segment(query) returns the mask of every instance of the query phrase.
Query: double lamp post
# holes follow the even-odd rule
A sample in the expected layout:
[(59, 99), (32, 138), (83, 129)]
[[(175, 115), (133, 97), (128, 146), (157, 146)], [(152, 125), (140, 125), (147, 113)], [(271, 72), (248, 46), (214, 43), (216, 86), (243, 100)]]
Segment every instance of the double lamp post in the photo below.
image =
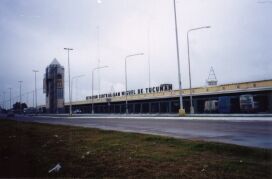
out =
[(205, 26), (201, 27), (190, 29), (187, 31), (187, 44), (188, 60), (189, 75), (189, 79), (190, 95), (190, 113), (193, 114), (194, 112), (193, 102), (192, 97), (192, 86), (191, 71), (190, 56), (190, 45), (189, 36), (190, 32), (199, 30), (204, 29), (210, 28), (210, 26)]
[[(176, 8), (176, 0), (173, 0), (174, 10), (175, 29), (176, 43), (177, 60), (178, 74), (179, 94), (179, 100), (180, 106), (179, 113), (180, 117), (185, 115), (185, 111), (183, 105), (182, 87), (181, 78), (180, 61), (178, 33), (177, 17)], [(192, 94), (191, 75), (190, 55), (189, 38), (189, 33), (193, 31), (199, 30), (201, 29), (210, 28), (210, 26), (204, 26), (197, 28), (191, 29), (187, 31), (187, 36), (188, 56), (189, 73), (190, 89), (190, 113), (194, 113), (194, 111), (192, 99)], [(125, 86), (126, 90), (125, 94), (126, 104), (126, 114), (128, 114), (128, 110), (127, 91), (127, 60), (132, 57), (137, 56), (144, 55), (144, 53), (135, 53), (137, 54), (132, 54), (125, 57)], [(70, 116), (72, 115), (71, 95), (70, 84), (70, 68), (69, 55), (69, 51), (74, 50), (71, 48), (63, 48), (68, 51), (68, 66), (69, 86), (69, 90)], [(109, 66), (101, 66), (103, 67), (98, 67), (93, 69), (92, 72), (92, 113), (94, 113), (93, 90), (93, 81), (95, 69), (96, 70), (104, 68), (106, 68)]]

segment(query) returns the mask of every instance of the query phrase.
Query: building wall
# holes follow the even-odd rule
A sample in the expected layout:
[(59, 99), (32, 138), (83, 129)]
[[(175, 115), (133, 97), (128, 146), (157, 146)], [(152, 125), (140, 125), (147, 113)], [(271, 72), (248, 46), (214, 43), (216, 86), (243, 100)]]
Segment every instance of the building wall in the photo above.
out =
[[(210, 87), (210, 86), (205, 87), (193, 88), (193, 101), (196, 113), (204, 113), (204, 105), (205, 101), (210, 100), (218, 100), (218, 98), (226, 96), (230, 97), (230, 101), (232, 108), (228, 110), (232, 113), (239, 113), (240, 111), (239, 99), (240, 95), (247, 94), (252, 94), (258, 102), (259, 108), (257, 112), (272, 113), (272, 101), (271, 97), (272, 89), (272, 80), (265, 80), (261, 81), (257, 81), (241, 83), (228, 84)], [(177, 113), (179, 108), (179, 90), (173, 90), (171, 91), (167, 91), (155, 93), (141, 94), (132, 95), (128, 96), (129, 112), (136, 113)], [(125, 113), (125, 96), (116, 96), (109, 99), (107, 98), (102, 98), (94, 99), (94, 106), (95, 112), (100, 113), (106, 113), (110, 112), (117, 113)], [(92, 100), (85, 100), (83, 101), (73, 102), (73, 109), (80, 109), (84, 112), (90, 112)], [(187, 113), (189, 110), (189, 89), (184, 89), (182, 92), (184, 100), (184, 107)], [(68, 109), (66, 106), (66, 110)]]
[[(196, 113), (205, 113), (204, 109), (205, 101), (210, 100), (217, 100), (221, 97), (228, 98), (230, 105), (227, 113), (243, 113), (240, 109), (240, 102), (239, 104), (240, 95), (248, 94), (252, 94), (257, 101), (258, 101), (259, 107), (258, 111), (255, 113), (272, 113), (271, 105), (272, 103), (272, 98), (271, 91), (254, 91), (256, 92), (233, 93), (228, 93), (212, 95), (201, 95), (193, 97), (194, 108)], [(129, 113), (177, 113), (179, 109), (179, 97), (169, 97), (171, 98), (166, 98), (143, 100), (139, 100), (129, 101), (128, 104)], [(120, 102), (100, 103), (94, 104), (94, 109), (95, 113), (125, 113), (125, 101)], [(82, 105), (73, 105), (73, 110), (78, 109), (85, 113), (90, 113), (92, 108), (91, 104), (86, 104)], [(185, 96), (183, 100), (184, 107), (187, 113), (189, 113), (189, 109), (190, 105), (189, 100), (189, 96)], [(67, 104), (66, 108), (66, 112), (70, 111)], [(211, 113), (223, 113), (219, 111), (215, 111)]]
[(46, 71), (44, 81), (44, 93), (46, 93), (46, 106), (47, 112), (52, 113), (60, 113), (64, 112), (64, 69), (61, 65), (55, 64), (50, 64), (46, 69)]
[[(202, 95), (205, 96), (218, 94), (235, 93), (240, 93), (250, 91), (255, 91), (272, 90), (272, 80), (262, 80), (264, 81), (259, 81), (249, 82), (239, 83), (227, 84), (216, 86), (209, 86), (205, 87), (193, 88), (193, 96), (198, 96)], [(127, 96), (128, 101), (143, 100), (159, 99), (166, 98), (171, 98), (178, 97), (179, 95), (179, 91), (177, 90), (171, 90), (173, 91), (168, 91), (156, 93), (141, 94), (131, 95)], [(125, 96), (117, 96), (115, 97), (110, 98), (111, 103), (112, 102), (120, 102), (125, 101)], [(85, 101), (79, 101), (73, 102), (73, 105), (78, 105), (91, 104), (92, 100), (84, 100)], [(95, 104), (103, 103), (107, 103), (108, 98), (99, 98), (93, 100)], [(183, 96), (189, 96), (191, 90), (187, 89), (183, 89), (182, 92)]]
[(269, 97), (268, 96), (269, 100), (268, 105), (269, 106), (269, 110), (272, 114), (272, 92), (270, 92)]

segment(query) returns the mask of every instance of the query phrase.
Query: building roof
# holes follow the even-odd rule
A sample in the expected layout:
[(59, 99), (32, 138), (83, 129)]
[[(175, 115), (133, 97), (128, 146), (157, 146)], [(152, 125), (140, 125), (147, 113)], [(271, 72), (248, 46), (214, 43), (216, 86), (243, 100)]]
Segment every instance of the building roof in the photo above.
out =
[(50, 65), (60, 65), (60, 64), (56, 58), (54, 58)]
[[(203, 96), (208, 95), (206, 96), (213, 95), (239, 93), (257, 92), (264, 91), (272, 91), (272, 78), (271, 80), (249, 81), (251, 82), (233, 83), (214, 86), (209, 86), (193, 88), (192, 91), (194, 96)], [(150, 93), (131, 95), (127, 96), (127, 100), (130, 101), (138, 101), (143, 100), (158, 99), (179, 97), (180, 93), (179, 94), (179, 90), (171, 90), (173, 91), (168, 91), (156, 93)], [(94, 101), (88, 100), (77, 101), (73, 102), (73, 105), (83, 105), (95, 103), (107, 103), (107, 98), (100, 98), (96, 99), (92, 100)], [(111, 102), (121, 102), (125, 101), (125, 96), (117, 96), (111, 98)], [(183, 89), (182, 93), (184, 97), (185, 96), (189, 96), (190, 94), (190, 90), (188, 89)], [(70, 104), (66, 103), (65, 103), (66, 106)]]

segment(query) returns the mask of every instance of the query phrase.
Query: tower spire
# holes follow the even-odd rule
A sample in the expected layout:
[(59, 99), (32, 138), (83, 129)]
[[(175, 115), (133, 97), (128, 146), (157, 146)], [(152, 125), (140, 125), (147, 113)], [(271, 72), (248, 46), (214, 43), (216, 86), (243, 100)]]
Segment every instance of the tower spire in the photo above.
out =
[(210, 69), (210, 70), (208, 78), (206, 81), (207, 85), (210, 86), (216, 86), (218, 82), (217, 78), (216, 77), (215, 71), (214, 70), (212, 66)]

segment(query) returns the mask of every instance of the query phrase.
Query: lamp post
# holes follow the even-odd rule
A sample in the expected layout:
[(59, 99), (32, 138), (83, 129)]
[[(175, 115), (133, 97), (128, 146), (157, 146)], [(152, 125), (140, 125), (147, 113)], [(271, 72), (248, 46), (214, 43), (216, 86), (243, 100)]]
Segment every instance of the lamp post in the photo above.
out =
[(33, 99), (32, 103), (33, 101), (33, 109), (35, 106), (35, 101), (34, 103), (35, 99), (35, 91), (36, 90), (32, 91), (32, 97), (33, 95), (32, 101)]
[(12, 107), (12, 99), (11, 101), (12, 97), (11, 94), (12, 96), (12, 91), (11, 93), (12, 89), (13, 88), (9, 88), (10, 94), (10, 111), (12, 109), (11, 105)]
[(77, 76), (72, 77), (71, 86), (71, 100), (73, 100), (73, 80), (78, 79), (76, 78), (80, 78), (86, 75), (79, 75)]
[(148, 29), (148, 71), (149, 81), (148, 79), (149, 83), (149, 88), (151, 88), (151, 69), (150, 54), (150, 22), (149, 20)]
[(20, 114), (22, 111), (22, 105), (21, 92), (22, 82), (24, 81), (18, 81), (20, 85)]
[(191, 72), (190, 57), (190, 46), (189, 41), (190, 43), (189, 38), (189, 33), (193, 31), (204, 29), (210, 28), (210, 26), (204, 26), (202, 27), (201, 27), (190, 29), (187, 31), (187, 39), (188, 59), (189, 74), (189, 78), (190, 92), (190, 113), (193, 114), (194, 112), (194, 110), (192, 98), (192, 87), (191, 76)]
[(29, 105), (29, 92), (25, 95), (27, 95), (26, 98), (26, 104), (28, 108)]
[(108, 68), (108, 66), (100, 66), (102, 67), (97, 67), (92, 70), (92, 114), (94, 114), (94, 108), (93, 95), (93, 91), (94, 87), (93, 83), (94, 79), (94, 74), (95, 70), (101, 69), (104, 68)]
[(125, 85), (126, 89), (125, 93), (126, 103), (126, 114), (128, 114), (128, 108), (127, 93), (127, 59), (131, 57), (137, 56), (144, 55), (144, 53), (138, 53), (130, 55), (129, 55), (125, 57)]
[(68, 71), (69, 85), (69, 107), (70, 105), (69, 110), (69, 115), (72, 116), (72, 111), (71, 96), (71, 87), (70, 80), (71, 82), (70, 75), (70, 64), (69, 55), (70, 51), (74, 50), (71, 48), (64, 48), (64, 50), (67, 50), (68, 54)]
[(5, 96), (6, 92), (3, 92), (3, 108), (6, 109), (6, 105), (4, 104), (6, 104), (5, 101)]
[[(33, 70), (33, 71), (35, 75), (35, 113), (37, 113), (37, 91), (36, 78), (36, 73), (40, 71), (37, 70)], [(34, 103), (33, 102), (33, 104), (34, 104)]]
[(174, 10), (175, 27), (176, 42), (177, 58), (178, 74), (179, 91), (180, 106), (179, 113), (180, 116), (185, 116), (185, 111), (183, 107), (183, 103), (182, 90), (181, 75), (180, 66), (180, 60), (179, 49), (178, 32), (177, 20), (176, 7), (176, 0), (173, 0)]

